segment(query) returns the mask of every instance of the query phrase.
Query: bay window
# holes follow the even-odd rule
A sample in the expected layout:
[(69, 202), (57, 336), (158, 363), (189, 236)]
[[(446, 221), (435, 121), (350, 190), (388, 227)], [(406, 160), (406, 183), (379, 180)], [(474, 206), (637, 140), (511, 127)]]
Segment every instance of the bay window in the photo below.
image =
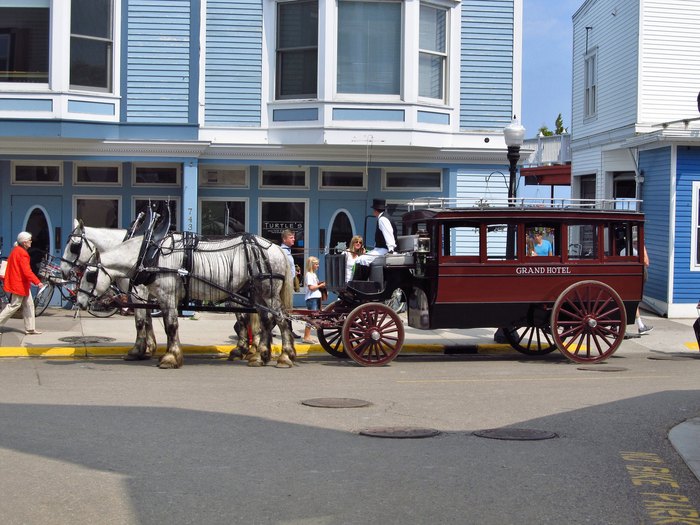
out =
[(277, 99), (294, 98), (317, 98), (318, 42), (318, 2), (313, 1), (278, 3), (277, 46), (277, 74), (276, 95)]
[(112, 29), (112, 0), (72, 0), (71, 9), (70, 66), (70, 88), (75, 89), (82, 89), (108, 92), (112, 90), (112, 61), (113, 52)]
[(50, 19), (49, 0), (0, 0), (0, 82), (31, 83), (48, 83), (49, 65)]
[(420, 11), (419, 50), (419, 96), (443, 100), (445, 99), (445, 85), (447, 54), (447, 10), (424, 4), (421, 4)]

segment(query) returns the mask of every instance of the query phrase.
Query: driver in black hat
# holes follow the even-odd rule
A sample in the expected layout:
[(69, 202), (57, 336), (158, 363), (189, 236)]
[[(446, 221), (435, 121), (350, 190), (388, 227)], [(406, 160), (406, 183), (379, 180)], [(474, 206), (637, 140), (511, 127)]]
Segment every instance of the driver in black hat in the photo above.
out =
[(358, 257), (356, 264), (367, 266), (377, 257), (388, 253), (392, 253), (396, 247), (396, 239), (397, 231), (396, 227), (390, 219), (385, 215), (386, 205), (386, 201), (382, 199), (373, 199), (372, 207), (374, 215), (377, 219), (377, 225), (375, 233), (375, 248), (365, 254)]

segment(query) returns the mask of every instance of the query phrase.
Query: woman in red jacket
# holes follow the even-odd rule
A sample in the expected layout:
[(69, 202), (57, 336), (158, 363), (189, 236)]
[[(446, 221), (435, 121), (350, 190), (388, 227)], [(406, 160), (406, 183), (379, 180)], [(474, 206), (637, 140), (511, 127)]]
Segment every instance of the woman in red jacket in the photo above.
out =
[(4, 288), (6, 292), (11, 294), (11, 301), (0, 313), (0, 327), (21, 307), (25, 328), (25, 333), (29, 335), (40, 334), (35, 328), (35, 313), (33, 301), (30, 291), (30, 283), (39, 286), (43, 284), (32, 271), (30, 265), (30, 257), (27, 250), (31, 246), (32, 240), (31, 234), (27, 232), (20, 232), (14, 247), (8, 259), (4, 280)]

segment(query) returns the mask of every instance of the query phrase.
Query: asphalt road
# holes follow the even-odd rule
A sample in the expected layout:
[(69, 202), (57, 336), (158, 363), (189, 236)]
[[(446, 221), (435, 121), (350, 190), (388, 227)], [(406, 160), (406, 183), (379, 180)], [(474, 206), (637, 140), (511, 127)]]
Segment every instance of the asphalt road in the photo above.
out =
[[(161, 524), (425, 524), (429, 523), (528, 524), (580, 524), (699, 523), (700, 486), (668, 441), (667, 431), (685, 419), (700, 416), (700, 358), (689, 355), (674, 361), (627, 340), (614, 358), (590, 371), (553, 356), (533, 361), (513, 356), (402, 356), (386, 368), (363, 368), (331, 358), (309, 358), (291, 370), (251, 368), (219, 359), (189, 358), (182, 370), (158, 370), (153, 363), (129, 363), (116, 359), (71, 360), (9, 359), (0, 360), (0, 480), (1, 484), (0, 513), (7, 524)], [(531, 441), (494, 440), (475, 436), (473, 431), (505, 427), (556, 432), (554, 439)], [(383, 439), (360, 435), (361, 429), (426, 426), (441, 431), (437, 437), (421, 439)], [(300, 403), (311, 398), (354, 398), (372, 402), (365, 408), (311, 408)]]

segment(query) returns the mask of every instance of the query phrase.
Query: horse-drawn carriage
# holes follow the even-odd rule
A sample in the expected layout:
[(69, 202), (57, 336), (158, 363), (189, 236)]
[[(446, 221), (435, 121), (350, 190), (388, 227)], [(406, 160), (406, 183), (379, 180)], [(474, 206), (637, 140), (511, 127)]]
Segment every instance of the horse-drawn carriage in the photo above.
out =
[[(594, 363), (610, 358), (624, 338), (626, 325), (632, 323), (643, 289), (643, 215), (635, 210), (617, 208), (622, 204), (614, 201), (558, 201), (556, 206), (519, 200), (496, 204), (439, 199), (412, 202), (402, 221), (404, 235), (398, 238), (397, 252), (379, 258), (372, 263), (369, 280), (344, 282), (344, 255), (326, 255), (326, 281), (330, 291), (336, 292), (339, 298), (317, 314), (308, 314), (325, 350), (338, 357), (348, 356), (363, 366), (378, 366), (392, 361), (400, 351), (405, 337), (402, 319), (382, 302), (400, 288), (408, 299), (408, 326), (420, 329), (499, 327), (512, 347), (526, 355), (544, 355), (557, 349), (573, 362)], [(534, 247), (537, 233), (549, 247), (542, 257)], [(637, 203), (626, 201), (625, 208)]]
[[(557, 206), (512, 199), (502, 204), (438, 199), (411, 202), (403, 220), (396, 252), (377, 258), (370, 266), (368, 279), (345, 281), (345, 254), (328, 254), (325, 260), (326, 284), (339, 297), (322, 311), (290, 310), (291, 280), (288, 263), (277, 245), (247, 233), (224, 239), (203, 239), (193, 235), (168, 233), (151, 215), (150, 226), (98, 258), (94, 249), (78, 295), (82, 305), (106, 292), (116, 279), (129, 279), (147, 288), (136, 308), (158, 306), (163, 310), (169, 347), (161, 367), (179, 367), (183, 363), (177, 336), (177, 309), (194, 305), (194, 309), (212, 309), (259, 314), (263, 321), (257, 346), (262, 349), (264, 363), (269, 357), (272, 325), (279, 326), (283, 345), (282, 362), (290, 366), (295, 354), (287, 315), (315, 325), (321, 346), (333, 356), (349, 357), (365, 367), (389, 364), (401, 350), (405, 335), (403, 319), (383, 302), (399, 290), (408, 298), (408, 326), (420, 329), (499, 327), (514, 349), (528, 355), (544, 355), (557, 349), (573, 362), (592, 363), (607, 359), (618, 348), (642, 298), (644, 217), (626, 202), (624, 210), (614, 201), (558, 201)], [(74, 234), (66, 253), (83, 254), (85, 234)], [(151, 356), (138, 339), (129, 356), (138, 359)], [(247, 338), (241, 329), (238, 343)]]

